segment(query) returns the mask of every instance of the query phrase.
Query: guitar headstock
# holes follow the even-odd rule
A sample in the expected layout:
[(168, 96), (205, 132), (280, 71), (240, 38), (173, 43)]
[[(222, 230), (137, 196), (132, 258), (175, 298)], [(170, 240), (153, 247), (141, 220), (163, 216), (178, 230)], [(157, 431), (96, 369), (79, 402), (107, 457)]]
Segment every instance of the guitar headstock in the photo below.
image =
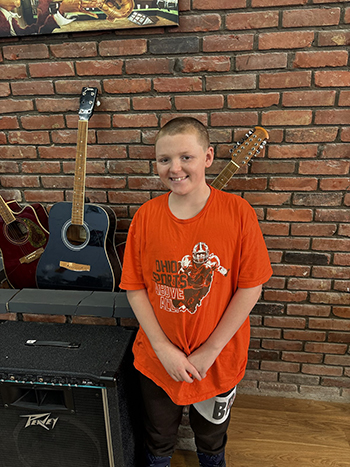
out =
[(230, 150), (232, 155), (232, 159), (220, 173), (211, 184), (214, 188), (221, 189), (226, 185), (235, 172), (239, 170), (242, 166), (247, 164), (251, 158), (257, 155), (264, 147), (269, 137), (268, 133), (263, 127), (255, 127), (254, 130), (250, 130), (241, 141), (236, 144), (234, 148)]
[(87, 121), (91, 118), (97, 99), (97, 95), (98, 91), (97, 88), (91, 87), (83, 87), (80, 98), (79, 116), (79, 120)]
[(246, 165), (252, 157), (256, 156), (262, 150), (266, 144), (269, 137), (269, 133), (263, 128), (258, 126), (253, 129), (255, 130), (250, 130), (240, 142), (236, 144), (235, 148), (231, 150), (232, 159), (234, 163), (240, 166)]

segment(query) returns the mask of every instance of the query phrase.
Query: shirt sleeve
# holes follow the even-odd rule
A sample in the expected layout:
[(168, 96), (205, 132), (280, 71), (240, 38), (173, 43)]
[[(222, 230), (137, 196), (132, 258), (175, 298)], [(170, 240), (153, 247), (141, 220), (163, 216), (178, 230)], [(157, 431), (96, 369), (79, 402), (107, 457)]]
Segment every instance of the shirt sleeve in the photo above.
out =
[(141, 247), (140, 220), (137, 212), (136, 213), (130, 226), (127, 238), (123, 261), (121, 281), (119, 285), (120, 288), (126, 290), (137, 290), (145, 288), (145, 285), (142, 271), (141, 260)]
[(245, 288), (255, 287), (263, 284), (268, 281), (272, 274), (272, 269), (267, 249), (258, 221), (256, 214), (252, 207), (245, 221), (245, 226), (242, 238), (240, 272), (238, 282), (238, 287)]

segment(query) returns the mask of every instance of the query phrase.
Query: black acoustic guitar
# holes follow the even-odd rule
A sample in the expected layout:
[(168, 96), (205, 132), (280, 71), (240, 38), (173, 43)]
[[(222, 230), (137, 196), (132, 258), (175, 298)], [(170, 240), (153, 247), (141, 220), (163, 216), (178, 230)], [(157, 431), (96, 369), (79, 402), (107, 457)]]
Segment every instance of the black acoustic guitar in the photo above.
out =
[(120, 275), (120, 267), (115, 248), (114, 240), (116, 225), (116, 217), (114, 211), (109, 208), (93, 204), (85, 203), (85, 188), (88, 122), (93, 113), (97, 97), (97, 88), (83, 87), (80, 101), (77, 144), (73, 196), (72, 202), (62, 202), (54, 204), (49, 213), (49, 226), (50, 236), (49, 241), (38, 263), (36, 274), (38, 288), (105, 291), (114, 291)]

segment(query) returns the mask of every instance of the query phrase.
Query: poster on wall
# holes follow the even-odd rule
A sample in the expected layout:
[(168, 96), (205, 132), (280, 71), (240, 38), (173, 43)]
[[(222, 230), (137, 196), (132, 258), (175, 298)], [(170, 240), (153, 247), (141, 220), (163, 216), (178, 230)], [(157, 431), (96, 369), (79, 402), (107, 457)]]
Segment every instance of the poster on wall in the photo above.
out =
[(64, 0), (60, 1), (46, 0), (0, 0), (0, 37), (23, 36), (44, 34), (107, 30), (112, 29), (123, 29), (147, 27), (161, 27), (178, 25), (178, 0)]

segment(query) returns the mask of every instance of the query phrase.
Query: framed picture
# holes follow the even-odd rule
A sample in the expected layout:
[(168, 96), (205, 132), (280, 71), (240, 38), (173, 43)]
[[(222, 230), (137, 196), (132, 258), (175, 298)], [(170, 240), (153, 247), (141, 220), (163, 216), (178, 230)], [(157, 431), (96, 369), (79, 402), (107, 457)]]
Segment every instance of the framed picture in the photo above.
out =
[(0, 0), (0, 37), (75, 32), (114, 29), (124, 29), (157, 26), (161, 27), (178, 25), (178, 0), (64, 0), (60, 1), (46, 0)]

